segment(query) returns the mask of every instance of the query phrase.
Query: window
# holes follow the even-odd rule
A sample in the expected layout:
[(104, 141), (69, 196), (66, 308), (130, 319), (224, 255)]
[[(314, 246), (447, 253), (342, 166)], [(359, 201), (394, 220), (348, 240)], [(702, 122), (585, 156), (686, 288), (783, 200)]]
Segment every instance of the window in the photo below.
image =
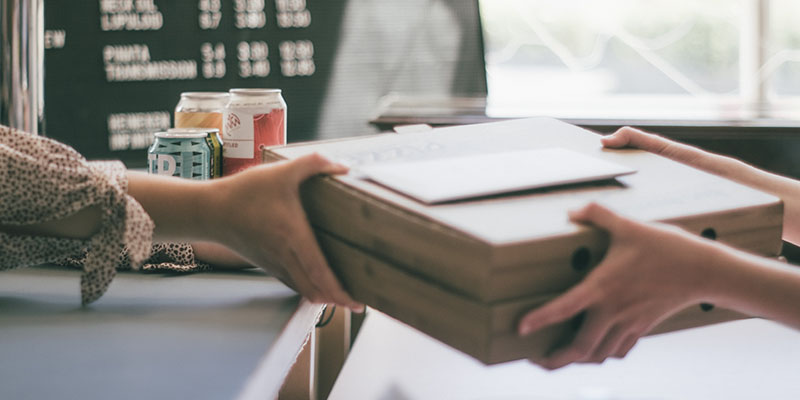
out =
[(800, 110), (800, 2), (789, 0), (601, 0), (563, 0), (558, 2), (543, 0), (480, 0), (486, 50), (487, 77), (489, 94), (487, 110), (492, 116), (551, 115), (560, 117), (689, 120), (708, 120), (799, 119)]

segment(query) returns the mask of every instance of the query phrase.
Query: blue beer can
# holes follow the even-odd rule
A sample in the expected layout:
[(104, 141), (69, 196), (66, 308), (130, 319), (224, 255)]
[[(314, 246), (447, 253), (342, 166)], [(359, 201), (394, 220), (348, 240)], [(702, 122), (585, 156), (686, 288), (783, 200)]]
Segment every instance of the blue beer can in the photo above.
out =
[(174, 176), (198, 180), (208, 180), (211, 176), (212, 150), (209, 146), (206, 139), (208, 135), (206, 132), (199, 132), (193, 129), (172, 129), (168, 132), (161, 132), (155, 133), (155, 141), (148, 150), (148, 171), (154, 174)]

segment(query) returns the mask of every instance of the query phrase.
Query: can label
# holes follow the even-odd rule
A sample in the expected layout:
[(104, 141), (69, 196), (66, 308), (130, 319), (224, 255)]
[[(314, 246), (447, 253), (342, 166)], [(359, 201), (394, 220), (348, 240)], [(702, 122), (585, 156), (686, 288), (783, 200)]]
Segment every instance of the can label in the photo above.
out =
[(222, 143), (217, 132), (213, 132), (208, 134), (206, 138), (207, 145), (211, 150), (210, 173), (211, 179), (218, 178), (222, 176)]
[(218, 128), (222, 133), (222, 124), (223, 116), (222, 112), (187, 112), (184, 111), (180, 112), (175, 112), (175, 128)]
[(211, 151), (204, 138), (178, 139), (157, 138), (148, 151), (148, 172), (156, 174), (174, 176), (198, 180), (206, 180), (210, 178)]
[(223, 138), (224, 144), (224, 170), (226, 175), (234, 173), (251, 166), (260, 164), (260, 150), (267, 146), (285, 144), (285, 108), (276, 108), (267, 113), (259, 112), (249, 112), (245, 109), (226, 111), (225, 116), (225, 126)]
[(212, 128), (219, 129), (219, 133), (211, 133), (207, 136), (206, 141), (211, 150), (211, 179), (222, 177), (222, 141), (219, 136), (221, 133), (223, 112), (175, 112), (175, 128)]

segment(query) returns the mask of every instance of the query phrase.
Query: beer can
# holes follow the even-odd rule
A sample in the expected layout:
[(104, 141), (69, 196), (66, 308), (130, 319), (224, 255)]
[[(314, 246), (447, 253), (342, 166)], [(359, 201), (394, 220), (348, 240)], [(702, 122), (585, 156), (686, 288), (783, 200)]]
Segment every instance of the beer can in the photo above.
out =
[(222, 132), (223, 111), (229, 100), (229, 94), (225, 92), (183, 92), (174, 112), (175, 122), (175, 128), (217, 128)]
[(214, 128), (218, 129), (219, 134), (216, 139), (217, 143), (220, 147), (217, 149), (212, 146), (212, 151), (216, 151), (212, 156), (212, 179), (223, 176), (222, 165), (221, 135), (223, 122), (223, 111), (229, 99), (229, 94), (226, 92), (183, 92), (174, 112), (175, 124), (175, 128)]
[(148, 150), (148, 169), (150, 173), (163, 175), (176, 176), (198, 180), (205, 180), (210, 179), (211, 163), (211, 149), (206, 140), (207, 132), (185, 131), (176, 129), (170, 132), (155, 132), (155, 141)]
[(167, 131), (169, 133), (178, 133), (182, 132), (189, 133), (203, 133), (207, 144), (211, 151), (210, 170), (210, 179), (218, 178), (222, 176), (222, 152), (223, 142), (220, 136), (220, 131), (216, 128), (172, 128)]
[(226, 176), (261, 163), (261, 150), (267, 146), (286, 144), (286, 104), (279, 89), (230, 89), (230, 98), (223, 112), (223, 170)]

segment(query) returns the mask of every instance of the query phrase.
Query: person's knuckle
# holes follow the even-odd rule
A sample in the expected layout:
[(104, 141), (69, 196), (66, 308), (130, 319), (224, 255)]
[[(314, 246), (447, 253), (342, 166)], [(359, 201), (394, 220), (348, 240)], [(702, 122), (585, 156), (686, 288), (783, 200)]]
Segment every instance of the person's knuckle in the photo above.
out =
[(312, 167), (316, 170), (316, 169), (320, 169), (326, 165), (327, 164), (327, 160), (325, 157), (318, 153), (313, 153), (308, 156), (308, 161)]
[(631, 330), (630, 333), (635, 343), (640, 338), (648, 334), (655, 326), (656, 322), (649, 319), (645, 320), (642, 320), (636, 323)]
[(627, 331), (627, 338), (626, 342), (633, 344), (637, 342), (641, 337), (647, 334), (651, 329), (652, 325), (653, 324), (645, 321), (636, 321), (638, 322), (633, 322)]
[(586, 340), (581, 340), (574, 345), (568, 352), (568, 360), (574, 360), (587, 359), (591, 356), (593, 348), (592, 344)]
[(327, 299), (325, 295), (318, 291), (313, 291), (309, 294), (308, 298), (312, 303), (319, 304), (326, 303)]
[(651, 137), (653, 143), (651, 151), (657, 154), (668, 156), (673, 155), (674, 151), (673, 146), (669, 142), (662, 139), (654, 135)]
[(620, 359), (625, 358), (629, 353), (635, 346), (638, 341), (633, 341), (630, 343), (626, 343), (625, 347), (616, 352), (617, 353), (613, 357)]
[(604, 354), (596, 354), (592, 356), (587, 360), (588, 363), (597, 364), (601, 364), (606, 360), (607, 356)]
[(596, 215), (602, 210), (601, 206), (597, 203), (596, 202), (592, 202), (587, 205), (586, 210), (587, 214), (591, 216), (595, 216)]
[(560, 366), (552, 362), (545, 362), (542, 364), (540, 364), (543, 368), (549, 371), (553, 371), (558, 369)]
[(670, 158), (677, 158), (686, 159), (687, 155), (685, 151), (677, 146), (669, 142), (662, 143), (661, 155), (662, 154)]
[(620, 349), (620, 350), (615, 353), (616, 354), (611, 355), (612, 358), (618, 359), (622, 359), (627, 355), (628, 351), (628, 349)]

